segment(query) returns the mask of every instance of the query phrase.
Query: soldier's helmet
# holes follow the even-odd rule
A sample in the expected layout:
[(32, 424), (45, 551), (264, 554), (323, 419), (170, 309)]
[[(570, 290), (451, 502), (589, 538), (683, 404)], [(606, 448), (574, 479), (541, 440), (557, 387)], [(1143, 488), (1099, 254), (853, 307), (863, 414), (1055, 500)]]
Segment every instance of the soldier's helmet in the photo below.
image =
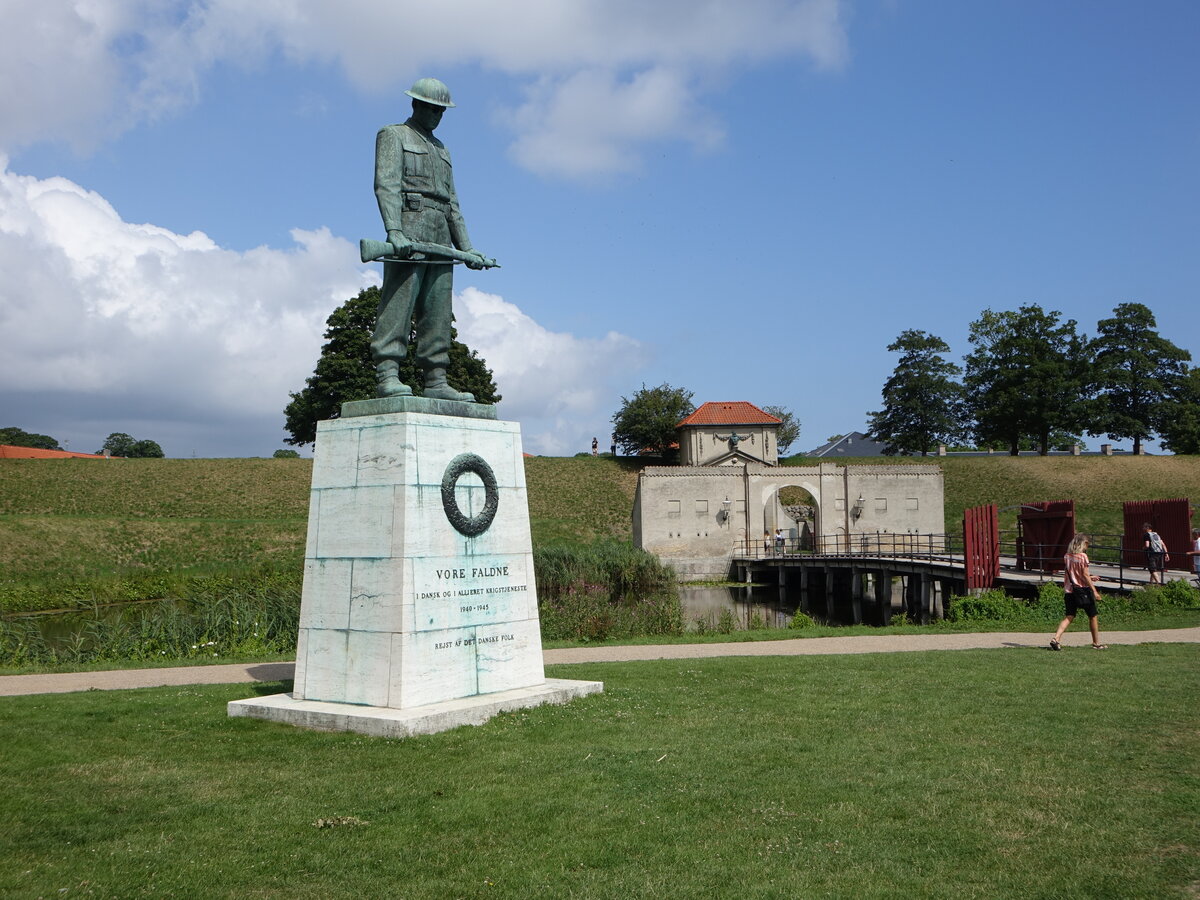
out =
[(435, 78), (427, 77), (418, 79), (410, 89), (404, 93), (417, 100), (434, 105), (449, 108), (456, 107), (451, 99), (448, 87), (442, 82)]

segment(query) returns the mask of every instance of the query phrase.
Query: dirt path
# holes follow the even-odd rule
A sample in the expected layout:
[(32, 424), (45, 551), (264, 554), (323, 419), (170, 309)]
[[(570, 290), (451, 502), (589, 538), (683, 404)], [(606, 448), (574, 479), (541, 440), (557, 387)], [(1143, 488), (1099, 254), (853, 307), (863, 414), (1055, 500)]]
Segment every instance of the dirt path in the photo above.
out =
[[(986, 633), (976, 634), (852, 636), (726, 643), (588, 647), (544, 651), (546, 664), (700, 658), (728, 656), (790, 656), (979, 649), (1047, 649), (1048, 636), (1036, 633)], [(0, 676), (0, 697), (4, 696), (199, 684), (274, 682), (293, 678), (294, 662), (267, 663), (103, 671), (99, 672)], [(1110, 645), (1129, 645), (1145, 643), (1200, 643), (1200, 627), (1148, 631), (1102, 632), (1103, 639)], [(1064, 651), (1090, 650), (1088, 633), (1073, 630), (1064, 637)]]

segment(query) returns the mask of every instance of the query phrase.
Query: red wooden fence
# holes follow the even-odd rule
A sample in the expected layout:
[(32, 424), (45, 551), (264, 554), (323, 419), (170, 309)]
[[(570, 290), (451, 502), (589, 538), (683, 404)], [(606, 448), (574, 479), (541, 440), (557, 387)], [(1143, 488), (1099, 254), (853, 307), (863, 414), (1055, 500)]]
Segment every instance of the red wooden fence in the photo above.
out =
[(964, 534), (964, 556), (966, 588), (989, 588), (993, 586), (1000, 570), (998, 516), (995, 504), (965, 509), (963, 522)]
[(1074, 500), (1042, 501), (1023, 504), (1018, 516), (1020, 536), (1017, 549), (1019, 569), (1052, 572), (1061, 571), (1067, 547), (1075, 533), (1074, 520)]
[(1145, 566), (1143, 523), (1149, 522), (1154, 530), (1161, 536), (1168, 550), (1170, 559), (1167, 564), (1168, 569), (1187, 570), (1192, 569), (1192, 559), (1184, 554), (1191, 548), (1190, 534), (1192, 511), (1188, 498), (1127, 501), (1123, 504), (1124, 514), (1124, 533), (1122, 543), (1125, 565), (1133, 567)]

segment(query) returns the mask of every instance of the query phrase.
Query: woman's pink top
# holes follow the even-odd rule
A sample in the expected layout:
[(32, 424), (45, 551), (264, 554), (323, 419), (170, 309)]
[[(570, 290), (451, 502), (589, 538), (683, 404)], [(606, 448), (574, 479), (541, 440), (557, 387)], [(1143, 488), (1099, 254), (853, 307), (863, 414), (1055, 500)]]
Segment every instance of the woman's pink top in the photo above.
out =
[(1064, 592), (1073, 592), (1073, 587), (1086, 588), (1089, 563), (1087, 553), (1080, 553), (1072, 554), (1068, 553), (1064, 557)]

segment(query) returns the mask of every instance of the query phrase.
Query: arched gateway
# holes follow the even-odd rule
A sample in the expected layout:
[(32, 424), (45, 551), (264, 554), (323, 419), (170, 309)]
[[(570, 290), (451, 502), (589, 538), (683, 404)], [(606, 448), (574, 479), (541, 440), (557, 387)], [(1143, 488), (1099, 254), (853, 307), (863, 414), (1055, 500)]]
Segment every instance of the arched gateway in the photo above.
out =
[(640, 474), (633, 510), (634, 545), (654, 554), (674, 567), (684, 581), (728, 577), (735, 549), (781, 529), (794, 538), (798, 526), (779, 502), (780, 490), (789, 486), (802, 488), (813, 498), (814, 516), (810, 526), (816, 539), (851, 539), (858, 534), (893, 533), (941, 534), (944, 530), (944, 498), (942, 470), (938, 465), (841, 465), (823, 462), (815, 466), (770, 466), (748, 463), (741, 465), (648, 467)]

